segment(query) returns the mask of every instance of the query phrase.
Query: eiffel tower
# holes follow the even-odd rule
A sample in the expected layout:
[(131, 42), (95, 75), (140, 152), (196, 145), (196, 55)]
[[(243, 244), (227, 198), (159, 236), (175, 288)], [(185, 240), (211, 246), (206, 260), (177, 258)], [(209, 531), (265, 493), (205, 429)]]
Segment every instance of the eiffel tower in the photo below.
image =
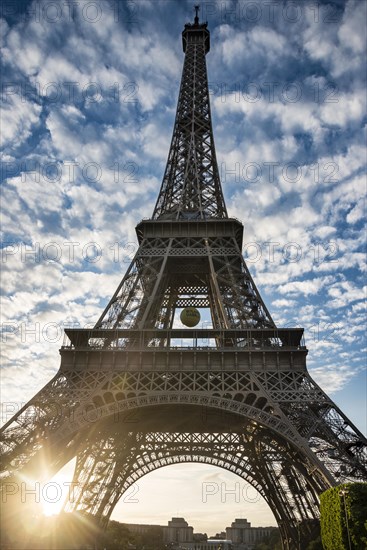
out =
[[(90, 516), (104, 529), (120, 497), (140, 477), (160, 467), (177, 463), (196, 462), (223, 467), (247, 481), (264, 497), (278, 522), (284, 550), (304, 548), (319, 517), (319, 495), (327, 488), (346, 481), (367, 479), (366, 439), (311, 378), (306, 367), (307, 352), (301, 328), (278, 328), (263, 302), (241, 254), (244, 227), (238, 220), (228, 217), (219, 177), (212, 128), (205, 54), (210, 50), (210, 34), (205, 23), (199, 23), (198, 7), (193, 24), (186, 24), (181, 35), (185, 57), (173, 135), (163, 180), (152, 217), (136, 225), (139, 248), (116, 291), (93, 329), (65, 329), (66, 338), (61, 350), (61, 367), (55, 377), (2, 428), (2, 477), (4, 488), (12, 479), (49, 479), (75, 456), (74, 498), (66, 504), (66, 509)], [(208, 321), (197, 327), (177, 328), (177, 313), (188, 306), (206, 312)]]

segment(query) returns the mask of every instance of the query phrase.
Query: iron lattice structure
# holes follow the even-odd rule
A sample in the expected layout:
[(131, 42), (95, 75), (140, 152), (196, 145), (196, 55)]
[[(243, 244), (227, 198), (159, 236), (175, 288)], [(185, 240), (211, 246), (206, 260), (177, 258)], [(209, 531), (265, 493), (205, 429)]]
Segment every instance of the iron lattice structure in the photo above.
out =
[[(234, 472), (254, 486), (268, 503), (278, 522), (285, 550), (297, 549), (300, 540), (307, 541), (319, 514), (319, 494), (339, 482), (367, 479), (366, 439), (311, 378), (306, 367), (307, 350), (303, 341), (303, 329), (277, 328), (259, 294), (241, 254), (243, 227), (239, 221), (228, 218), (218, 175), (211, 121), (205, 56), (210, 48), (209, 30), (195, 18), (194, 25), (186, 24), (183, 32), (184, 66), (172, 141), (162, 185), (152, 218), (137, 224), (139, 248), (119, 287), (93, 329), (67, 329), (65, 342), (61, 349), (61, 366), (54, 378), (2, 428), (2, 481), (32, 477), (39, 480), (49, 478), (73, 457), (77, 457), (74, 479), (74, 499), (66, 504), (67, 509), (92, 515), (102, 526), (106, 525), (119, 498), (140, 477), (159, 467), (181, 462), (197, 462), (216, 465)], [(188, 306), (208, 309), (211, 321), (197, 329), (174, 328), (175, 311)]]

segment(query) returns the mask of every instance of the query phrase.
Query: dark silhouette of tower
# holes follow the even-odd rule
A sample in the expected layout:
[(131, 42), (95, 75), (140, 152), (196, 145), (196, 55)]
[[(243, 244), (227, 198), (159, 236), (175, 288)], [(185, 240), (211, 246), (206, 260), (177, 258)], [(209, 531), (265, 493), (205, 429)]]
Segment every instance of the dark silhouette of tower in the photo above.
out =
[[(2, 428), (3, 478), (5, 483), (30, 476), (38, 480), (47, 479), (76, 455), (74, 500), (66, 508), (90, 515), (101, 525), (105, 527), (118, 500), (128, 487), (146, 473), (162, 466), (182, 462), (198, 462), (220, 466), (239, 475), (253, 485), (268, 503), (279, 525), (284, 548), (297, 549), (300, 539), (306, 542), (319, 515), (319, 494), (328, 488), (343, 481), (366, 479), (366, 439), (311, 378), (306, 367), (306, 351), (301, 328), (277, 328), (253, 281), (242, 256), (243, 226), (239, 221), (228, 217), (219, 178), (212, 128), (205, 56), (210, 50), (210, 36), (206, 23), (200, 24), (197, 9), (194, 23), (185, 25), (182, 37), (185, 57), (173, 135), (163, 180), (152, 218), (139, 223), (136, 228), (139, 248), (115, 293), (93, 329), (65, 329), (66, 340), (60, 351), (62, 364), (54, 378)], [(193, 328), (175, 328), (175, 314), (185, 307), (200, 308), (208, 322)]]

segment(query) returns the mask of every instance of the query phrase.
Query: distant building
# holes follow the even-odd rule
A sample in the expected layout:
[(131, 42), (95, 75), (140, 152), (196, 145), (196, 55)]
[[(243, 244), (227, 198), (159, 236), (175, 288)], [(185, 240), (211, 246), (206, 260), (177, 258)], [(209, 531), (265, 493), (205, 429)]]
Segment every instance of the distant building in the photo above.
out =
[(234, 550), (252, 550), (257, 543), (262, 541), (267, 537), (275, 530), (278, 528), (274, 527), (251, 527), (251, 523), (246, 520), (248, 519), (235, 519), (231, 526), (226, 528), (226, 538), (231, 540), (233, 545)]
[(226, 538), (226, 533), (227, 532), (223, 531), (219, 533), (218, 533), (214, 536), (210, 537), (211, 540), (219, 539), (221, 540), (225, 540)]
[(173, 518), (168, 522), (168, 526), (163, 526), (163, 541), (166, 543), (189, 543), (194, 541), (193, 532), (193, 527), (189, 526), (184, 518)]
[(230, 540), (222, 539), (208, 539), (207, 541), (198, 543), (185, 543), (181, 544), (178, 548), (188, 550), (234, 550), (235, 548)]
[(208, 538), (206, 533), (195, 533), (194, 532), (193, 537), (194, 542), (206, 542)]
[(163, 540), (165, 544), (170, 543), (175, 543), (194, 542), (193, 527), (189, 526), (184, 518), (172, 518), (172, 520), (168, 521), (168, 525), (163, 526), (154, 524), (140, 524), (124, 523), (131, 533), (139, 535), (145, 535), (150, 533), (153, 527), (162, 531)]
[(258, 542), (262, 541), (278, 528), (274, 527), (251, 527), (251, 523), (244, 519), (236, 519), (232, 522), (231, 527), (227, 527), (225, 532), (221, 532), (207, 540), (202, 540), (207, 536), (202, 534), (194, 534), (193, 529), (184, 518), (173, 517), (166, 526), (160, 526), (148, 524), (123, 524), (133, 533), (140, 535), (144, 535), (149, 534), (151, 529), (155, 527), (162, 530), (163, 540), (164, 544), (170, 545), (174, 549), (207, 550), (252, 550)]
[(158, 527), (162, 529), (162, 528), (163, 527), (152, 524), (140, 524), (124, 523), (123, 525), (129, 529), (130, 533), (140, 535), (144, 535), (149, 533), (152, 528)]

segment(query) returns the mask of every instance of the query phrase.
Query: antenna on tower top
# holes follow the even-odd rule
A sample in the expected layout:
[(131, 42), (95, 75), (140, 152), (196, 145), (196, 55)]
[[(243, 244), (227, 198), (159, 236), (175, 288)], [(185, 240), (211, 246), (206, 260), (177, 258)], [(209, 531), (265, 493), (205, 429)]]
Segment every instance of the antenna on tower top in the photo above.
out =
[(195, 5), (194, 8), (196, 13), (194, 21), (194, 24), (197, 25), (199, 24), (199, 19), (198, 15), (200, 8), (200, 6), (199, 5)]

